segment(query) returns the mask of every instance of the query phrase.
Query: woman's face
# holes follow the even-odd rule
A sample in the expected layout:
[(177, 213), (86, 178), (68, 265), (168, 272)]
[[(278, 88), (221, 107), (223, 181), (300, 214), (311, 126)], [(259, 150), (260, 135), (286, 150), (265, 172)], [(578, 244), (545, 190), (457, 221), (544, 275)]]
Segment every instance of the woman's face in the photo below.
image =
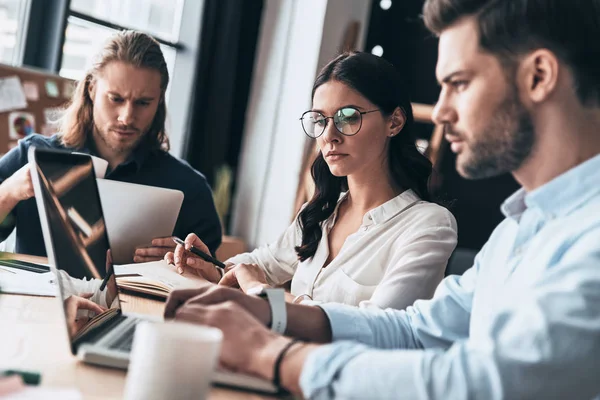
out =
[[(379, 110), (362, 115), (362, 125), (357, 133), (353, 136), (345, 136), (336, 129), (332, 119), (327, 119), (324, 132), (316, 140), (325, 160), (334, 176), (346, 176), (380, 170), (383, 166), (387, 166), (387, 150), (388, 142), (393, 131), (390, 119), (383, 116)], [(346, 107), (353, 107), (361, 112), (377, 110), (377, 107), (356, 91), (345, 84), (334, 80), (326, 83), (318, 87), (314, 94), (312, 111), (318, 111), (326, 117), (331, 117), (340, 109)]]

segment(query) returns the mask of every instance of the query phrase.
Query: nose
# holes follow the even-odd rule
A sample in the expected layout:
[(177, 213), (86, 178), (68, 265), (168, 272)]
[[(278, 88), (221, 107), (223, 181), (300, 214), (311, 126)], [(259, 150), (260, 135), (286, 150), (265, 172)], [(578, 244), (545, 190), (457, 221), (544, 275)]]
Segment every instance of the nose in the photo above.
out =
[(455, 124), (458, 118), (457, 114), (449, 99), (447, 95), (442, 91), (432, 113), (432, 119), (435, 124)]
[(133, 125), (135, 118), (133, 105), (129, 102), (125, 102), (122, 106), (119, 111), (118, 120), (118, 122), (124, 125), (128, 126)]
[(327, 142), (335, 142), (337, 143), (341, 141), (341, 135), (335, 126), (335, 125), (332, 118), (328, 118), (327, 121), (324, 132), (321, 136), (321, 138)]

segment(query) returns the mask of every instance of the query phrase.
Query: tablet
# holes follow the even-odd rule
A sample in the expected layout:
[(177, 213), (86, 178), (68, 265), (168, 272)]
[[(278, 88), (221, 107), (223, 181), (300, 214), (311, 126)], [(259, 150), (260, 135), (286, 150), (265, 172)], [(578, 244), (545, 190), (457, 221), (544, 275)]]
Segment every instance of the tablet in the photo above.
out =
[(136, 247), (150, 246), (153, 238), (171, 236), (175, 226), (184, 197), (183, 192), (176, 190), (103, 179), (97, 179), (98, 188), (110, 244), (111, 252), (114, 264), (128, 264), (133, 262), (133, 257)]

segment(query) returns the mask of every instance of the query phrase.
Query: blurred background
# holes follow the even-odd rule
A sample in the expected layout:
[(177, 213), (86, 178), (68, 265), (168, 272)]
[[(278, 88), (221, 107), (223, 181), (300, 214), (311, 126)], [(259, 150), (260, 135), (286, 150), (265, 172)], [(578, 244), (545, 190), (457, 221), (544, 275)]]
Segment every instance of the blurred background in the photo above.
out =
[[(172, 77), (167, 96), (169, 114), (168, 123), (172, 154), (186, 160), (205, 175), (211, 184), (226, 233), (241, 238), (249, 248), (274, 240), (289, 224), (301, 203), (311, 195), (307, 171), (315, 146), (303, 133), (297, 118), (311, 106), (310, 92), (318, 70), (341, 51), (351, 49), (367, 51), (392, 61), (409, 82), (418, 123), (419, 148), (432, 159), (438, 173), (432, 181), (436, 194), (450, 205), (459, 225), (459, 249), (479, 250), (501, 217), (498, 205), (518, 187), (509, 175), (482, 181), (465, 181), (454, 170), (454, 158), (441, 134), (428, 118), (440, 90), (435, 79), (437, 40), (425, 30), (420, 17), (423, 0), (0, 0), (0, 77), (24, 74), (40, 84), (38, 99), (28, 103), (36, 113), (36, 132), (52, 135), (50, 117), (69, 97), (68, 84), (82, 77), (91, 58), (110, 34), (120, 29), (137, 29), (153, 35), (161, 44)], [(8, 124), (0, 112), (0, 153), (5, 153), (17, 142), (10, 135)], [(62, 97), (48, 87), (48, 80), (66, 84)]]

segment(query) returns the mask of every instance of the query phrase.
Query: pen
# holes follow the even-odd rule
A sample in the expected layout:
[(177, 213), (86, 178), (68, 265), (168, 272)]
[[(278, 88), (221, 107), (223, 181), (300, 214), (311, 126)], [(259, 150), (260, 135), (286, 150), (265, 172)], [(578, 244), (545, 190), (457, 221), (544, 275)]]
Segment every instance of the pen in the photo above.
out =
[(109, 272), (107, 274), (104, 278), (102, 282), (99, 290), (102, 291), (103, 291), (107, 284), (109, 280), (112, 275), (113, 271), (113, 268), (110, 268)]
[(30, 385), (38, 385), (41, 380), (41, 374), (35, 372), (15, 370), (0, 370), (0, 376), (6, 376), (19, 375), (22, 379), (25, 384)]
[[(206, 261), (211, 263), (220, 268), (225, 269), (226, 265), (220, 261), (208, 254), (200, 250), (193, 246), (191, 246), (189, 250), (191, 252)], [(185, 247), (185, 242), (181, 239), (177, 237), (173, 237), (174, 242), (181, 245)]]

